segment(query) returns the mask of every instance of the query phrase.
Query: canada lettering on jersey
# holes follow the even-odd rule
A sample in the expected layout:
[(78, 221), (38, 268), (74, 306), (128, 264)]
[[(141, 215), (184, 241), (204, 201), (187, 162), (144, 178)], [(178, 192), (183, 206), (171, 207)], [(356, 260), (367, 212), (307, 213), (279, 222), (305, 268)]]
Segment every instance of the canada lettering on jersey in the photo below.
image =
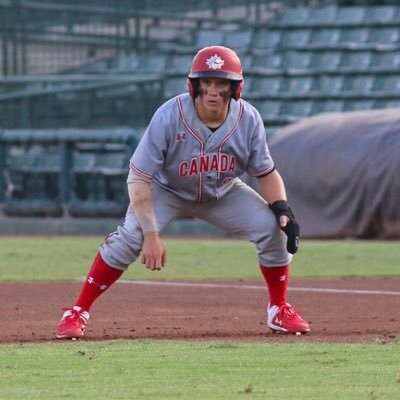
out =
[(235, 170), (235, 165), (236, 161), (235, 156), (231, 156), (223, 153), (207, 155), (202, 155), (198, 157), (193, 158), (189, 161), (184, 161), (179, 164), (179, 176), (183, 177), (196, 175), (207, 172), (226, 172), (233, 173)]

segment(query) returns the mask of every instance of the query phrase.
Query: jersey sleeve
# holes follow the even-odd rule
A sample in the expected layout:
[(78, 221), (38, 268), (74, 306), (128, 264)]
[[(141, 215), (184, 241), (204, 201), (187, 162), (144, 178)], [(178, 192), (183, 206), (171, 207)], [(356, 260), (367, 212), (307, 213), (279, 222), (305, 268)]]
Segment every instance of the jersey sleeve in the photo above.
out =
[(168, 146), (168, 131), (169, 129), (164, 117), (159, 109), (154, 115), (141, 139), (130, 160), (130, 167), (131, 171), (147, 180), (152, 180), (157, 171), (163, 166)]
[(266, 175), (271, 172), (275, 169), (273, 160), (270, 154), (266, 139), (265, 129), (261, 117), (257, 114), (257, 120), (256, 125), (253, 130), (250, 142), (250, 154), (249, 159), (247, 165), (247, 173), (251, 176), (260, 177)]

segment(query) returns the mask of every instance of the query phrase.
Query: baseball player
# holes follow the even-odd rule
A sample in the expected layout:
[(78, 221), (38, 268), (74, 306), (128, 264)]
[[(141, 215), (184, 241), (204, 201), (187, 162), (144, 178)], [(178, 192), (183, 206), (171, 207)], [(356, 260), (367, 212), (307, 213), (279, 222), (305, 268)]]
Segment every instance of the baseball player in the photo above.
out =
[[(233, 50), (220, 46), (212, 46), (201, 49), (194, 58), (187, 82), (189, 91), (165, 102), (154, 114), (140, 142), (130, 160), (130, 172), (127, 180), (130, 202), (123, 225), (109, 235), (100, 247), (74, 306), (65, 310), (57, 330), (57, 338), (81, 338), (89, 319), (89, 311), (95, 300), (110, 287), (139, 256), (145, 267), (153, 271), (160, 270), (166, 265), (167, 252), (160, 235), (164, 227), (174, 218), (188, 216), (202, 219), (255, 244), (261, 271), (269, 290), (269, 303), (267, 307), (267, 326), (275, 332), (292, 333), (306, 333), (310, 331), (309, 325), (287, 301), (286, 297), (290, 262), (298, 248), (299, 226), (288, 204), (283, 181), (275, 167), (267, 146), (263, 122), (257, 110), (240, 97), (244, 82), (240, 60)], [(244, 172), (258, 178), (261, 195), (239, 179)]]

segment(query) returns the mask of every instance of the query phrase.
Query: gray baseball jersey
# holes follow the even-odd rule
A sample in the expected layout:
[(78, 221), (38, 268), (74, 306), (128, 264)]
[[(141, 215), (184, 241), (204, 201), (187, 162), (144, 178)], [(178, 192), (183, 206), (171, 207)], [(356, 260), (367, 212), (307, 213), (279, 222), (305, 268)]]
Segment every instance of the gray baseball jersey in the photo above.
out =
[[(132, 157), (130, 163), (131, 171), (151, 182), (153, 206), (158, 227), (161, 231), (174, 218), (190, 216), (204, 220), (256, 245), (259, 264), (270, 267), (281, 266), (289, 263), (293, 257), (286, 251), (286, 236), (277, 225), (274, 215), (263, 198), (255, 191), (237, 178), (245, 172), (253, 176), (261, 176), (270, 172), (275, 168), (267, 146), (263, 123), (257, 110), (244, 100), (231, 101), (228, 115), (224, 123), (213, 133), (198, 119), (192, 98), (187, 94), (182, 94), (168, 101), (157, 110)], [(134, 209), (129, 207), (123, 224), (107, 238), (100, 248), (101, 254), (106, 263), (118, 269), (125, 269), (139, 257), (143, 241), (143, 232)]]
[(267, 146), (263, 122), (257, 110), (244, 100), (231, 101), (227, 118), (221, 126), (213, 133), (199, 119), (192, 99), (189, 94), (183, 94), (169, 100), (157, 110), (130, 161), (130, 167), (137, 174), (149, 179), (153, 179), (156, 184), (186, 200), (201, 202), (221, 199), (228, 193), (234, 183), (234, 179), (246, 172), (251, 176), (261, 176), (270, 172), (275, 168)]

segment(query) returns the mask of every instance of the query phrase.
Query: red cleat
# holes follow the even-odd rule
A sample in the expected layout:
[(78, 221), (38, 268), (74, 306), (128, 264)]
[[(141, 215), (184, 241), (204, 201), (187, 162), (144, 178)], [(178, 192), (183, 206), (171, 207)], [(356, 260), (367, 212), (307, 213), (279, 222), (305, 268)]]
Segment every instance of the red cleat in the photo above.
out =
[(310, 332), (310, 328), (308, 322), (302, 318), (294, 308), (289, 304), (287, 303), (281, 306), (272, 306), (268, 305), (267, 318), (267, 324), (270, 329), (274, 332), (280, 332), (288, 334), (306, 333)]
[(88, 311), (84, 311), (81, 307), (75, 306), (72, 308), (68, 308), (64, 309), (64, 313), (61, 319), (57, 329), (56, 336), (59, 339), (75, 339), (84, 337), (85, 328), (88, 322), (90, 316)]

